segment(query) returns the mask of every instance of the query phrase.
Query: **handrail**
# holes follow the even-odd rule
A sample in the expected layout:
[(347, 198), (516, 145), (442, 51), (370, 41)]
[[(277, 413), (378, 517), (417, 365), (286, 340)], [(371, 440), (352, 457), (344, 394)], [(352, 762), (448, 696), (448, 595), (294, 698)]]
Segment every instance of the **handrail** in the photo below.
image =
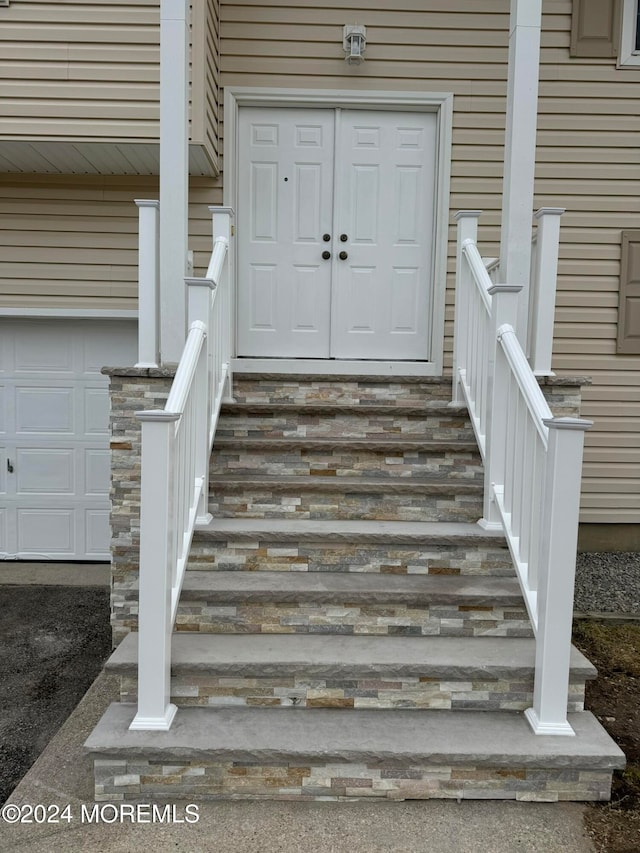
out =
[(184, 350), (175, 375), (165, 407), (165, 411), (183, 415), (186, 400), (193, 382), (201, 349), (207, 334), (207, 330), (205, 324), (199, 321), (195, 321), (190, 328)]
[[(567, 718), (567, 709), (575, 567), (584, 433), (592, 422), (574, 418), (554, 418), (515, 331), (518, 286), (491, 283), (484, 262), (479, 269), (480, 256), (476, 245), (479, 210), (458, 213), (458, 241), (454, 343), (453, 404), (466, 403), (484, 463), (485, 481), (482, 527), (503, 530), (535, 634), (536, 650), (533, 706), (524, 712), (535, 734), (574, 735)], [(546, 211), (556, 226), (547, 242), (546, 278), (555, 280), (549, 265), (554, 242), (557, 251), (558, 210)], [(544, 234), (537, 249), (543, 253)], [(548, 316), (551, 311), (548, 298), (545, 308)]]
[(232, 210), (214, 209), (214, 242), (206, 279), (187, 278), (189, 331), (164, 410), (135, 413), (142, 423), (138, 664), (138, 709), (130, 728), (145, 730), (169, 730), (177, 708), (170, 701), (171, 637), (193, 534), (197, 524), (208, 522), (209, 462), (215, 430), (224, 395), (230, 396), (232, 321), (229, 268), (229, 247)]

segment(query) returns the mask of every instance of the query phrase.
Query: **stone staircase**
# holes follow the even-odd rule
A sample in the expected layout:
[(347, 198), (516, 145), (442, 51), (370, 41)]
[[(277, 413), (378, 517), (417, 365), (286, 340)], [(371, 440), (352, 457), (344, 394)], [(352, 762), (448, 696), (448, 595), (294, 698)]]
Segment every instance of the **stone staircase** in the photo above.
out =
[(126, 636), (107, 665), (121, 676), (121, 704), (112, 705), (86, 744), (95, 760), (97, 800), (161, 796), (305, 799), (454, 797), (544, 800), (609, 798), (611, 771), (623, 763), (622, 754), (583, 706), (585, 683), (596, 671), (575, 648), (572, 653), (569, 710), (576, 737), (535, 737), (521, 712), (533, 703), (534, 638), (504, 539), (481, 529), (483, 470), (466, 411), (450, 407), (451, 385), (443, 380), (238, 376), (235, 381), (235, 403), (223, 407), (211, 462), (210, 509), (214, 519), (196, 533), (181, 597), (173, 643), (172, 701), (180, 707), (170, 732), (129, 732), (137, 690), (136, 633)]

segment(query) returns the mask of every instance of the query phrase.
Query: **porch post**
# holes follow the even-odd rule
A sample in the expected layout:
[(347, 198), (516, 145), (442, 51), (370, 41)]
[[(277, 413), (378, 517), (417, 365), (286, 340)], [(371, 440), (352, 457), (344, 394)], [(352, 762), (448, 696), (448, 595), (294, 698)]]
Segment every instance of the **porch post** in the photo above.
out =
[(138, 361), (135, 367), (158, 367), (159, 360), (158, 319), (159, 255), (159, 239), (158, 224), (159, 204), (158, 200), (147, 200), (135, 199), (139, 212), (138, 257)]
[(535, 268), (535, 274), (532, 278), (531, 313), (529, 320), (529, 348), (531, 368), (537, 376), (548, 376), (553, 375), (551, 367), (555, 310), (560, 228), (560, 218), (565, 211), (561, 208), (541, 208), (534, 215), (538, 222), (537, 231), (537, 258)]
[(527, 352), (527, 344), (529, 293), (528, 289), (531, 259), (531, 242), (536, 141), (541, 19), (542, 0), (511, 0), (508, 72), (507, 105), (500, 260), (500, 280), (523, 285), (523, 292), (519, 302), (516, 332), (522, 348)]
[(160, 9), (160, 326), (161, 332), (160, 351), (162, 363), (175, 363), (179, 361), (186, 337), (186, 296), (184, 288), (184, 279), (187, 273), (188, 201), (188, 26), (189, 5), (188, 0), (161, 0)]
[(234, 402), (233, 393), (233, 376), (231, 363), (235, 353), (236, 304), (235, 273), (234, 217), (235, 213), (233, 207), (217, 206), (209, 206), (209, 210), (212, 216), (212, 231), (214, 242), (218, 237), (226, 239), (228, 246), (225, 264), (222, 271), (219, 286), (219, 294), (223, 301), (223, 309), (222, 313), (223, 323), (221, 346), (223, 369), (225, 375), (223, 395), (224, 402)]
[(452, 395), (452, 405), (459, 405), (465, 402), (460, 386), (460, 370), (466, 370), (467, 364), (470, 320), (469, 313), (469, 307), (472, 284), (471, 279), (472, 275), (463, 252), (463, 245), (466, 240), (470, 239), (477, 243), (478, 221), (482, 211), (476, 210), (463, 210), (456, 213), (454, 218), (457, 224), (457, 244), (456, 267), (454, 337), (453, 360)]
[(551, 418), (544, 421), (549, 430), (547, 461), (544, 475), (546, 484), (541, 533), (540, 573), (538, 579), (536, 650), (533, 707), (526, 710), (525, 714), (531, 727), (536, 734), (575, 735), (567, 719), (567, 711), (574, 587), (584, 432), (592, 426), (592, 421), (573, 418)]

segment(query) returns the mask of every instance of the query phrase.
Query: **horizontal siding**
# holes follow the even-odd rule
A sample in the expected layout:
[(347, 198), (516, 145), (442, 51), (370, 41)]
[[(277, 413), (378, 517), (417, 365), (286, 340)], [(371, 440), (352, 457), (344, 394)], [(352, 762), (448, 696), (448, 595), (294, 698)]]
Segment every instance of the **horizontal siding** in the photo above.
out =
[[(98, 308), (106, 310), (137, 309), (137, 246), (138, 210), (133, 199), (158, 197), (157, 179), (79, 178), (71, 185), (68, 179), (6, 176), (0, 182), (0, 308)], [(192, 180), (190, 196), (190, 246), (194, 251), (197, 275), (204, 275), (211, 249), (211, 220), (207, 205), (221, 203), (220, 192), (212, 180), (203, 178)]]
[[(10, 6), (2, 9), (0, 33), (0, 140), (19, 139), (61, 141), (157, 142), (159, 134), (159, 40), (160, 0), (138, 0), (125, 4), (114, 4), (105, 0), (12, 0)], [(203, 147), (207, 159), (215, 170), (218, 72), (217, 47), (218, 28), (216, 0), (193, 0), (195, 8), (193, 13), (198, 22), (192, 45), (192, 67), (199, 75), (194, 92), (197, 96), (190, 117), (193, 122), (193, 141)], [(19, 166), (0, 160), (0, 167), (12, 171), (21, 170)]]

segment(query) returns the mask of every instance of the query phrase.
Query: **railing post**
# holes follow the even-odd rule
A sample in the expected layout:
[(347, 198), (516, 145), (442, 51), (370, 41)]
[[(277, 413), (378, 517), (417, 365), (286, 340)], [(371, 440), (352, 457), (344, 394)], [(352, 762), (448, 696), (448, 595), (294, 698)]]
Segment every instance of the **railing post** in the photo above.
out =
[(223, 315), (224, 319), (222, 348), (224, 368), (226, 376), (223, 399), (228, 402), (233, 402), (233, 378), (231, 362), (235, 349), (235, 247), (233, 239), (235, 230), (233, 208), (220, 206), (209, 206), (209, 210), (212, 215), (212, 227), (213, 239), (221, 237), (227, 240), (228, 245), (227, 258), (218, 284), (219, 288), (219, 293), (223, 300)]
[(565, 210), (560, 208), (541, 208), (534, 214), (538, 222), (537, 231), (536, 276), (530, 285), (532, 291), (529, 321), (529, 346), (530, 362), (532, 369), (537, 376), (553, 375), (551, 368), (558, 260), (559, 250), (560, 218)]
[(208, 524), (212, 517), (208, 510), (209, 484), (209, 459), (210, 453), (209, 430), (211, 422), (214, 393), (214, 380), (212, 362), (213, 331), (211, 327), (211, 291), (215, 286), (212, 280), (201, 278), (185, 278), (188, 296), (187, 300), (188, 310), (188, 329), (195, 322), (202, 322), (206, 329), (206, 337), (204, 342), (206, 367), (205, 374), (206, 378), (203, 386), (199, 387), (197, 394), (197, 402), (199, 409), (197, 424), (197, 444), (196, 477), (202, 478), (202, 488), (198, 504), (196, 524)]
[(138, 360), (135, 367), (157, 367), (159, 362), (159, 341), (158, 337), (159, 315), (159, 204), (157, 200), (135, 199), (139, 212), (138, 253)]
[(454, 217), (457, 224), (457, 239), (455, 305), (452, 393), (452, 404), (459, 405), (465, 401), (460, 386), (460, 371), (467, 368), (469, 332), (469, 305), (472, 283), (472, 276), (463, 254), (463, 245), (465, 240), (471, 239), (475, 244), (477, 240), (478, 220), (482, 212), (477, 210), (458, 211)]
[(524, 712), (535, 734), (575, 735), (567, 719), (567, 710), (574, 586), (584, 433), (592, 425), (591, 421), (573, 418), (551, 418), (544, 421), (549, 430), (549, 438), (545, 476), (545, 495), (541, 533), (540, 571), (537, 601), (538, 620), (536, 635), (536, 651), (533, 707)]
[(522, 289), (522, 285), (495, 284), (488, 291), (492, 298), (491, 311), (490, 338), (487, 354), (488, 366), (487, 398), (489, 402), (486, 415), (483, 515), (478, 524), (485, 529), (501, 529), (502, 525), (500, 517), (493, 495), (493, 484), (504, 483), (505, 466), (504, 451), (506, 444), (506, 419), (508, 415), (508, 370), (500, 370), (500, 366), (506, 366), (505, 359), (498, 359), (498, 331), (502, 325), (509, 324), (513, 326), (517, 317), (518, 305), (518, 295)]
[(172, 440), (178, 414), (162, 411), (136, 412), (136, 416), (142, 423), (141, 492), (139, 590), (138, 675), (138, 710), (129, 728), (143, 730), (169, 730), (177, 709), (170, 701), (170, 683), (172, 627), (171, 576), (176, 533), (173, 522), (173, 499)]

